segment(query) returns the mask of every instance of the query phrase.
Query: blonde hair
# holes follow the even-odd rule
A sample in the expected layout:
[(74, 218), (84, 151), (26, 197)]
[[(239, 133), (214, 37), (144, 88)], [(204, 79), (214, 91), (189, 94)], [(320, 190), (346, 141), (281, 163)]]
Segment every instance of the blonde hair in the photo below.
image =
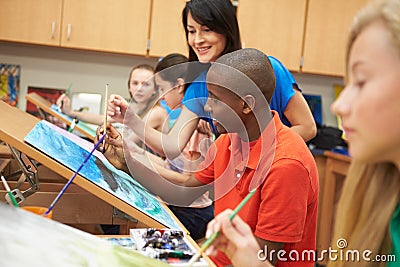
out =
[[(346, 250), (357, 250), (361, 253), (366, 250), (372, 251), (371, 259), (378, 254), (389, 254), (391, 251), (391, 241), (389, 233), (389, 224), (395, 210), (399, 202), (400, 184), (400, 173), (398, 168), (394, 164), (389, 162), (373, 163), (363, 163), (353, 159), (346, 179), (344, 184), (342, 193), (337, 210), (335, 227), (332, 242), (332, 248), (337, 249), (336, 241), (342, 238), (346, 239), (347, 244)], [(358, 13), (352, 25), (347, 48), (347, 63), (349, 56), (350, 50), (354, 42), (360, 33), (370, 24), (377, 21), (383, 22), (387, 29), (392, 34), (392, 44), (400, 50), (400, 0), (378, 0), (372, 2)], [(368, 262), (361, 259), (359, 262), (343, 261), (330, 262), (327, 266), (386, 266), (387, 263)]]
[[(335, 222), (335, 229), (332, 241), (332, 248), (337, 249), (336, 241), (340, 239), (346, 239), (348, 245), (346, 249), (352, 250), (356, 249), (361, 253), (366, 250), (372, 250), (372, 258), (377, 254), (390, 254), (389, 223), (394, 211), (398, 204), (400, 188), (400, 176), (399, 171), (395, 165), (391, 163), (382, 163), (368, 164), (359, 162), (353, 160), (343, 187), (342, 195), (339, 202)], [(328, 266), (361, 266), (377, 266), (376, 262), (369, 262), (361, 260), (360, 262), (341, 261), (331, 262)]]

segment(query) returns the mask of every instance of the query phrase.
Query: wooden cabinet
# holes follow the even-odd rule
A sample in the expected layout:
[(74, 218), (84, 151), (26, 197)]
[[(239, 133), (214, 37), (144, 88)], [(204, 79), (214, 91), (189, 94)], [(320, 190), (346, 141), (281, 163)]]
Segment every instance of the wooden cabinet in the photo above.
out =
[(120, 0), (116, 1), (110, 0), (64, 0), (63, 19), (63, 24), (61, 34), (61, 46), (68, 47), (122, 53), (145, 55), (147, 51), (147, 39), (149, 28), (150, 10), (151, 0)]
[(360, 8), (366, 4), (368, 0), (314, 0), (309, 0), (306, 29), (304, 43), (304, 64), (302, 68), (303, 72), (341, 76), (345, 75), (345, 57), (348, 33), (350, 27), (354, 16)]
[(237, 9), (243, 47), (250, 47), (259, 49), (267, 54), (277, 58), (288, 68), (292, 70), (299, 70), (302, 48), (302, 44), (307, 0), (239, 0), (239, 4)]
[(187, 0), (153, 0), (150, 36), (150, 46), (149, 55), (158, 57), (167, 55), (167, 54), (176, 52), (188, 56), (188, 51), (184, 28), (183, 27), (181, 14)]
[(149, 30), (151, 0), (120, 0), (116, 1), (110, 0), (37, 0), (33, 1), (19, 0), (1, 0), (0, 15), (0, 40), (48, 45), (111, 52), (142, 55), (146, 55)]
[(244, 46), (257, 48), (270, 55), (277, 57), (286, 67), (292, 71), (337, 76), (345, 76), (345, 54), (348, 31), (354, 16), (359, 9), (366, 4), (369, 0), (279, 0), (239, 0), (238, 13), (238, 18)]
[(37, 0), (33, 1), (19, 0), (0, 0), (0, 40), (48, 45), (59, 45), (60, 39), (61, 16), (62, 8), (62, 0)]
[[(174, 52), (187, 55), (188, 51), (184, 31), (181, 20), (181, 13), (186, 0), (67, 0), (0, 0), (0, 40), (48, 45), (82, 49), (159, 57)], [(344, 76), (346, 42), (351, 21), (358, 9), (366, 4), (367, 0), (239, 0), (237, 11), (243, 46), (256, 48), (279, 59), (290, 71), (338, 76)]]

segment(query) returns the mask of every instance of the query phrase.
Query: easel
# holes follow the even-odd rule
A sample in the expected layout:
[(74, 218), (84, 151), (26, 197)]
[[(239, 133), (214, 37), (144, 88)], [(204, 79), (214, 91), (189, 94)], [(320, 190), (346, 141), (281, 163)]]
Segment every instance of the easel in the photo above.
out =
[[(40, 113), (42, 113), (42, 116), (45, 117), (49, 114), (55, 117), (61, 121), (65, 123), (66, 123), (70, 128), (73, 123), (73, 119), (54, 110), (51, 107), (53, 104), (36, 93), (30, 93), (25, 96), (26, 100), (36, 105)], [(76, 130), (91, 140), (94, 140), (94, 135), (87, 131), (82, 125), (82, 123), (77, 123), (74, 127)]]
[[(107, 192), (98, 188), (98, 187), (86, 179), (78, 175), (74, 181), (74, 185), (68, 189), (68, 193), (62, 198), (62, 202), (58, 204), (57, 208), (65, 207), (66, 213), (54, 211), (53, 218), (64, 223), (75, 223), (111, 224), (114, 223), (127, 225), (121, 233), (127, 233), (126, 229), (137, 227), (145, 227), (164, 228), (166, 226), (148, 216), (119, 199), (112, 196)], [(33, 159), (37, 162), (43, 165), (61, 177), (68, 179), (72, 176), (73, 172), (69, 169), (50, 158), (39, 151), (24, 143), (24, 138), (39, 121), (39, 119), (16, 108), (10, 106), (0, 100), (0, 113), (6, 115), (0, 117), (0, 139), (29, 160)], [(25, 183), (21, 188), (29, 190), (35, 194), (29, 197), (29, 204), (38, 204), (45, 205), (50, 204), (65, 182), (57, 185), (51, 184), (46, 184), (41, 185), (33, 183)], [(172, 215), (179, 224), (185, 229), (176, 218)], [(16, 185), (16, 183), (10, 183), (11, 187)], [(30, 176), (35, 179), (35, 173)], [(27, 167), (27, 169), (33, 169), (33, 167)], [(130, 217), (136, 220), (126, 219)], [(45, 192), (46, 188), (50, 192)], [(69, 213), (73, 217), (68, 217)], [(31, 185), (31, 189), (29, 189), (29, 184)]]

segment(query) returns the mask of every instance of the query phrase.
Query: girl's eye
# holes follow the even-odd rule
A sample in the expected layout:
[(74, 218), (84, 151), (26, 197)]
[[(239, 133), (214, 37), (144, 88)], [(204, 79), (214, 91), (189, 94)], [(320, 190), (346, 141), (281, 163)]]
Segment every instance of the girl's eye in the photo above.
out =
[(188, 33), (193, 34), (196, 32), (193, 30), (189, 30)]
[(364, 86), (365, 82), (366, 81), (359, 81), (355, 83), (355, 87), (359, 89), (360, 89)]
[(217, 104), (219, 102), (218, 99), (212, 96), (209, 96), (209, 98), (212, 102), (213, 104)]

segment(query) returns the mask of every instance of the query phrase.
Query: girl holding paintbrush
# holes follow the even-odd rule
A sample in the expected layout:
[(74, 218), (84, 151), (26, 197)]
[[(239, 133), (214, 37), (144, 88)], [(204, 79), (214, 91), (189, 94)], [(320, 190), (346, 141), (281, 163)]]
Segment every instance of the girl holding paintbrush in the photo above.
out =
[[(133, 103), (135, 103), (135, 108), (134, 110), (140, 117), (148, 122), (149, 126), (157, 130), (162, 131), (163, 123), (168, 115), (167, 110), (157, 103), (158, 99), (158, 93), (155, 87), (153, 76), (154, 74), (154, 68), (151, 66), (146, 64), (142, 64), (133, 67), (130, 72), (128, 83), (128, 90)], [(75, 111), (71, 110), (70, 98), (64, 94), (58, 98), (56, 104), (61, 107), (63, 113), (73, 118), (97, 125), (103, 125), (104, 121), (104, 115)], [(116, 122), (108, 116), (107, 121), (112, 123)], [(150, 108), (153, 111), (150, 113)], [(105, 96), (106, 99), (109, 96)], [(136, 139), (134, 140), (138, 141), (140, 140)]]

